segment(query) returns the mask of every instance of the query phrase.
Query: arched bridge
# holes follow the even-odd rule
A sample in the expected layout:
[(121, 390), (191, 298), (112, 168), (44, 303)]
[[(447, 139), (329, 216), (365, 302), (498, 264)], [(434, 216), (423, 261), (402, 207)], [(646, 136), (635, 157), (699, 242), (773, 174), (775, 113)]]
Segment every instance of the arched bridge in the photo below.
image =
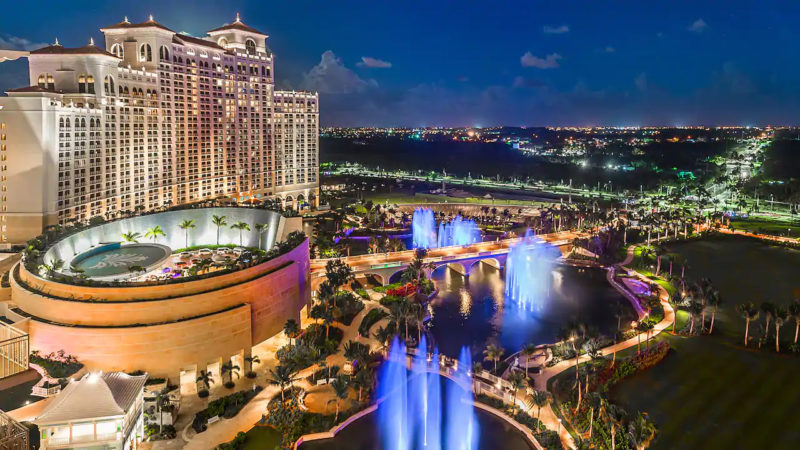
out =
[[(510, 247), (519, 239), (506, 239), (496, 241), (484, 242), (463, 246), (442, 247), (429, 250), (424, 262), (435, 267), (433, 272), (440, 270), (452, 270), (466, 277), (480, 264), (485, 264), (498, 269), (503, 269)], [(351, 266), (357, 278), (371, 277), (383, 285), (398, 281), (400, 275), (415, 256), (415, 250), (364, 255), (340, 258)], [(541, 240), (560, 249), (563, 255), (571, 251), (573, 239), (589, 236), (585, 233), (569, 232), (562, 232), (536, 236)], [(311, 265), (312, 289), (316, 290), (317, 286), (325, 279), (325, 264), (331, 259), (313, 259)]]

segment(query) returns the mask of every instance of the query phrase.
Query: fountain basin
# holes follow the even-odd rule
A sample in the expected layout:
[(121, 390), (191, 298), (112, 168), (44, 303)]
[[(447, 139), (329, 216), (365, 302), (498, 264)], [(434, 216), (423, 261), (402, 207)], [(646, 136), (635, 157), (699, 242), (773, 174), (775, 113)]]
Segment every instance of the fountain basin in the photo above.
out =
[[(381, 432), (378, 422), (378, 414), (374, 411), (357, 419), (342, 429), (332, 438), (303, 442), (298, 448), (302, 450), (391, 450), (383, 445)], [(476, 418), (480, 429), (479, 440), (477, 444), (477, 449), (482, 450), (502, 449), (507, 450), (531, 450), (535, 448), (523, 433), (504, 419), (480, 408), (475, 408)], [(447, 394), (457, 383), (441, 376), (441, 389), (445, 396), (443, 402), (447, 401)], [(438, 448), (448, 449), (446, 439), (443, 435), (443, 441)], [(426, 450), (423, 448), (413, 447), (409, 450)]]

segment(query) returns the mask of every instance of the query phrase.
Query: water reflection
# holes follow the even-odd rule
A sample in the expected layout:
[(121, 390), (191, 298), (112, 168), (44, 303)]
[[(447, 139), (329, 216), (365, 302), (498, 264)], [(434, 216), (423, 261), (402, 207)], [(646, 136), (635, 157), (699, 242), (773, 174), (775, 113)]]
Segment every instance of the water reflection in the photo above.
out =
[(433, 275), (440, 293), (430, 304), (431, 317), (429, 324), (430, 334), (442, 353), (457, 358), (461, 346), (471, 346), (473, 358), (482, 359), (481, 352), (490, 341), (504, 346), (507, 356), (529, 343), (540, 344), (554, 342), (562, 326), (572, 319), (581, 320), (607, 334), (614, 334), (617, 322), (614, 314), (615, 304), (621, 305), (630, 317), (622, 320), (627, 321), (633, 319), (635, 313), (629, 303), (607, 283), (604, 270), (598, 269), (582, 269), (565, 266), (557, 266), (551, 271), (552, 287), (542, 301), (542, 306), (535, 311), (526, 310), (515, 302), (505, 302), (505, 287), (502, 271), (482, 264), (473, 268), (468, 280), (451, 270), (438, 271)]

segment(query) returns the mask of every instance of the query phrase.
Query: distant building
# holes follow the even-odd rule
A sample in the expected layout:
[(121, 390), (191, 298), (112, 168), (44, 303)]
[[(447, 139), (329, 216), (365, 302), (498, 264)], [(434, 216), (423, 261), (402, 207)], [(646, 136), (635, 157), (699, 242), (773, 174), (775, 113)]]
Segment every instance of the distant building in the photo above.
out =
[(79, 380), (73, 380), (47, 405), (42, 413), (33, 421), (39, 428), (42, 449), (102, 448), (123, 450), (136, 449), (143, 436), (143, 392), (147, 375), (133, 376), (120, 372), (90, 373)]
[(238, 16), (233, 23), (211, 30), (203, 39), (175, 32), (151, 19), (137, 24), (126, 20), (100, 29), (106, 37), (103, 48), (91, 41), (83, 47), (66, 47), (58, 43), (29, 52), (29, 85), (11, 90), (0, 101), (0, 244), (20, 243), (37, 235), (48, 226), (99, 217), (111, 219), (123, 212), (143, 211), (212, 199), (225, 199), (236, 202), (278, 199), (284, 207), (316, 206), (318, 202), (318, 95), (310, 92), (274, 91), (274, 57), (266, 43), (267, 35), (244, 24)]

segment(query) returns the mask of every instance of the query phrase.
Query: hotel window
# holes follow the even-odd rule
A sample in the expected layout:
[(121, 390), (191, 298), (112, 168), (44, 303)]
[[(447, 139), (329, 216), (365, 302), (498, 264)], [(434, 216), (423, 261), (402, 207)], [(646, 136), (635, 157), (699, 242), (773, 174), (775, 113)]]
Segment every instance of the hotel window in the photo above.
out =
[(139, 51), (140, 61), (143, 62), (148, 62), (152, 61), (152, 49), (150, 45), (148, 44), (142, 44), (140, 47)]
[(256, 45), (254, 40), (250, 39), (247, 39), (245, 45), (247, 54), (255, 54), (256, 52)]
[(111, 46), (111, 53), (120, 58), (123, 58), (124, 54), (124, 50), (122, 45), (118, 43), (116, 43)]
[(107, 75), (105, 78), (104, 83), (104, 90), (106, 95), (111, 95), (111, 96), (115, 95), (115, 90), (114, 81), (112, 77)]
[(159, 54), (160, 60), (165, 61), (169, 61), (169, 51), (166, 46), (161, 46), (159, 52)]

